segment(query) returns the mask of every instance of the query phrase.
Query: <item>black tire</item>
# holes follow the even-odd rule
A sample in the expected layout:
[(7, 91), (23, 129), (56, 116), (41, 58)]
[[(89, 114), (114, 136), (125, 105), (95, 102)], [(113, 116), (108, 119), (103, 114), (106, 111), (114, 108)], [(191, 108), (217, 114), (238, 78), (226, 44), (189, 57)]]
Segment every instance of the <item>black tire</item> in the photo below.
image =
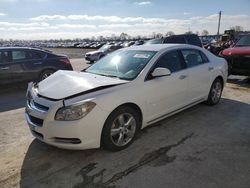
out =
[(223, 83), (221, 79), (217, 78), (216, 78), (213, 83), (210, 89), (209, 95), (207, 101), (205, 103), (208, 105), (215, 105), (219, 103), (222, 93), (223, 87)]
[(230, 66), (228, 66), (228, 78), (232, 73), (232, 67)]
[(55, 72), (57, 71), (50, 69), (46, 70), (42, 71), (42, 72), (39, 77), (38, 80), (39, 81), (41, 81), (45, 79), (51, 75)]
[[(105, 123), (102, 131), (101, 142), (101, 146), (105, 149), (112, 151), (119, 151), (126, 148), (127, 147), (133, 142), (136, 135), (141, 124), (141, 119), (139, 113), (134, 109), (128, 106), (121, 106), (116, 109), (110, 114)], [(119, 117), (124, 115), (124, 127), (126, 126), (128, 130), (129, 128), (128, 124), (127, 126), (125, 122), (126, 120), (127, 122), (126, 115), (127, 115), (134, 118), (131, 122), (130, 129), (130, 134), (128, 131), (127, 134), (123, 132), (122, 128), (119, 129), (120, 126), (115, 123), (117, 123), (116, 121), (120, 122), (120, 121)], [(119, 139), (122, 133), (123, 135), (124, 145), (119, 145)], [(120, 130), (115, 132), (118, 132), (112, 136), (111, 131), (112, 129), (114, 134), (114, 129), (115, 130)], [(128, 142), (126, 144), (126, 138)], [(117, 138), (117, 144), (116, 141), (116, 136)], [(132, 121), (133, 121), (133, 125), (132, 126)], [(116, 127), (113, 126), (118, 126)]]
[(98, 58), (100, 59), (104, 57), (106, 55), (102, 55)]

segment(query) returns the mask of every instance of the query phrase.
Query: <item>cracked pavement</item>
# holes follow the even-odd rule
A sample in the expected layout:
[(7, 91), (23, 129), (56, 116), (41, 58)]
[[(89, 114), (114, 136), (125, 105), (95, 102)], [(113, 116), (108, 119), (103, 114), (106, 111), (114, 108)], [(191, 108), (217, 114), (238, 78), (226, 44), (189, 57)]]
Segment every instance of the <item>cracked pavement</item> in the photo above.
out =
[[(213, 107), (200, 104), (155, 124), (141, 131), (132, 145), (121, 152), (111, 152), (100, 149), (77, 151), (63, 150), (50, 146), (33, 139), (24, 118), (24, 102), (25, 85), (16, 88), (2, 89), (0, 100), (0, 187), (66, 187), (101, 188), (120, 187), (125, 188), (152, 187), (156, 188), (167, 187), (175, 188), (196, 187), (246, 188), (250, 187), (250, 89), (250, 81), (239, 77), (232, 77), (223, 92), (223, 98), (219, 104)], [(82, 59), (73, 59), (72, 62), (75, 69), (79, 70), (86, 65)]]

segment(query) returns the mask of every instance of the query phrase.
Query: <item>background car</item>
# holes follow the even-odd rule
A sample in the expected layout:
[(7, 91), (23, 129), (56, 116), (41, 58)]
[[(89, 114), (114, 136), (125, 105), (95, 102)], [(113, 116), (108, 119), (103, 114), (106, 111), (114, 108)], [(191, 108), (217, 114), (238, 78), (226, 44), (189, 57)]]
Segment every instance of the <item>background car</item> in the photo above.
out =
[(184, 34), (180, 35), (173, 35), (166, 37), (154, 39), (150, 40), (145, 43), (146, 45), (153, 44), (159, 44), (168, 43), (185, 44), (189, 44), (197, 46), (202, 47), (202, 44), (200, 39), (197, 35), (193, 34)]
[(98, 50), (89, 52), (85, 54), (85, 58), (88, 62), (89, 60), (91, 64), (92, 63), (100, 59), (109, 53), (110, 53), (118, 49), (123, 48), (119, 45), (105, 45), (103, 46), (99, 49)]
[(46, 51), (32, 48), (18, 47), (10, 47), (6, 48), (2, 47), (0, 50), (0, 84), (4, 84), (16, 82), (27, 81), (40, 81), (46, 78), (58, 70), (73, 70), (73, 69), (69, 60), (66, 56), (61, 55), (57, 55)]
[(242, 37), (233, 47), (226, 49), (220, 52), (220, 56), (225, 58), (227, 61), (228, 62), (229, 74), (237, 75), (241, 75), (250, 76), (250, 35), (245, 35), (247, 36)]

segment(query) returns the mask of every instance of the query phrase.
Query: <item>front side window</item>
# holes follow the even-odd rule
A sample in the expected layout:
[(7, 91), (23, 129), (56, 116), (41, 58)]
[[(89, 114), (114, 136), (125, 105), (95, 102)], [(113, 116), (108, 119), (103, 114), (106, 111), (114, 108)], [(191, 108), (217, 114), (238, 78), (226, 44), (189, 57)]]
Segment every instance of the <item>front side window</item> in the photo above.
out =
[(188, 50), (181, 50), (183, 56), (186, 64), (188, 68), (192, 67), (205, 63), (201, 55), (200, 51), (196, 50), (192, 50), (186, 49)]
[(156, 53), (155, 51), (151, 51), (131, 50), (124, 50), (120, 51), (116, 51), (106, 56), (98, 61), (90, 67), (84, 71), (86, 72), (94, 74), (101, 75), (109, 77), (116, 77), (122, 79), (128, 80), (132, 80), (136, 78), (146, 65)]
[(145, 41), (145, 45), (156, 44), (162, 44), (163, 43), (163, 39), (161, 38), (156, 38), (158, 39), (153, 39), (146, 42)]
[(98, 49), (101, 51), (105, 51), (109, 49), (111, 47), (108, 45), (104, 45), (100, 48)]
[(170, 52), (169, 52), (160, 57), (155, 66), (155, 68), (156, 68), (160, 67), (169, 69), (172, 73), (183, 69), (185, 67), (183, 67), (177, 51), (172, 51)]
[(11, 55), (9, 51), (0, 51), (0, 63), (7, 63), (11, 62)]
[(16, 51), (12, 51), (12, 60), (14, 61), (26, 59), (26, 55), (25, 51), (19, 50), (14, 50)]

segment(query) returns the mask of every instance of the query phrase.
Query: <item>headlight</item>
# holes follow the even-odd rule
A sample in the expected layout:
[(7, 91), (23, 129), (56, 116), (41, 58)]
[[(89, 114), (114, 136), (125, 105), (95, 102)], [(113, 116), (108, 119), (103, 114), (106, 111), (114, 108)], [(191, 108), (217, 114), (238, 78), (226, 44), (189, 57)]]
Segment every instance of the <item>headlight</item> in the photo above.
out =
[(96, 104), (93, 102), (86, 102), (82, 104), (78, 104), (65, 107), (60, 108), (57, 112), (55, 116), (55, 120), (64, 121), (68, 121), (77, 120), (82, 118), (88, 114), (95, 106)]

